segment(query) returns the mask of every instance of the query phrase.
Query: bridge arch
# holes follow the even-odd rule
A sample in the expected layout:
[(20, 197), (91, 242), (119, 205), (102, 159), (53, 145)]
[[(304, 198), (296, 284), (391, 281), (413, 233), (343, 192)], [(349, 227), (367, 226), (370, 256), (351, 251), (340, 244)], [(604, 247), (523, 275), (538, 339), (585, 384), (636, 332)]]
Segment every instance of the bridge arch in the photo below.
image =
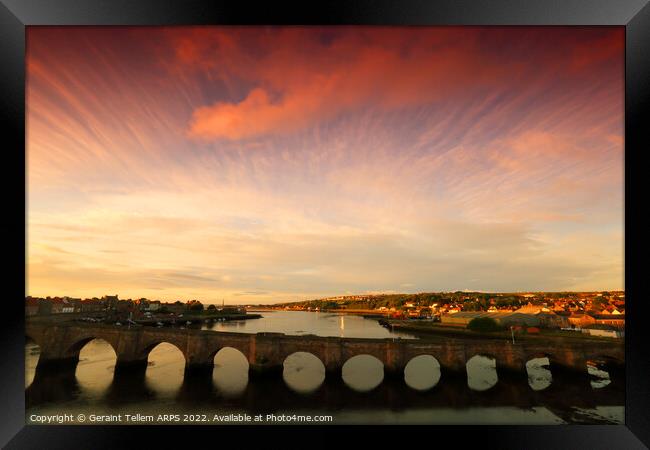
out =
[(326, 368), (324, 363), (318, 356), (313, 353), (305, 351), (295, 351), (288, 355), (283, 360), (283, 377), (285, 382), (293, 391), (305, 394), (313, 392), (319, 388), (325, 380), (326, 372)]
[(25, 337), (25, 344), (31, 346), (36, 346), (41, 347), (40, 343), (34, 339), (29, 335), (26, 334)]
[(527, 354), (525, 358), (525, 369), (528, 379), (529, 386), (535, 391), (540, 391), (549, 388), (553, 381), (553, 369), (560, 367), (556, 358), (552, 353), (541, 351), (535, 351)]
[(42, 343), (41, 345), (40, 339), (35, 338), (36, 334), (32, 333), (25, 333), (25, 343), (27, 344), (36, 345), (42, 348)]
[(364, 353), (355, 355), (347, 359), (342, 366), (342, 376), (344, 383), (354, 390), (362, 392), (367, 392), (373, 390), (381, 384), (384, 378), (384, 363), (374, 355)]
[[(61, 348), (63, 352), (60, 357), (68, 362), (70, 369), (75, 375), (79, 366), (80, 354), (83, 348), (92, 341), (96, 340), (100, 340), (109, 345), (116, 358), (119, 357), (117, 341), (117, 335), (107, 333), (95, 332), (89, 332), (84, 329), (82, 333), (69, 335), (65, 339)], [(43, 352), (47, 352), (47, 346)]]
[(165, 340), (151, 342), (143, 348), (143, 352), (147, 361), (145, 373), (145, 384), (159, 395), (166, 397), (172, 397), (176, 395), (180, 389), (185, 378), (185, 373), (187, 365), (187, 360), (185, 354), (179, 346), (174, 343), (167, 340)]
[(218, 360), (226, 363), (236, 357), (240, 355), (242, 362), (241, 360), (242, 365), (245, 362), (246, 367), (249, 367), (248, 355), (246, 354), (245, 350), (236, 346), (230, 345), (224, 345), (215, 350), (211, 352), (208, 359), (216, 365)]
[(497, 361), (498, 361), (499, 357), (500, 356), (496, 353), (482, 349), (477, 351), (467, 353), (467, 361), (468, 361), (474, 357), (482, 357)]
[(610, 366), (625, 366), (625, 361), (615, 354), (610, 353), (603, 351), (593, 351), (585, 354), (585, 360), (595, 360), (605, 365)]
[(425, 353), (419, 353), (409, 359), (404, 368), (404, 379), (407, 385), (412, 388), (419, 391), (425, 391), (433, 388), (440, 382), (441, 376), (441, 365), (437, 358), (431, 354)]
[(349, 346), (342, 351), (341, 355), (342, 365), (343, 365), (353, 358), (359, 356), (371, 356), (381, 362), (384, 367), (387, 366), (386, 355), (386, 349), (384, 343), (379, 342), (375, 345)]
[(611, 384), (615, 381), (619, 384), (624, 381), (624, 363), (616, 356), (603, 352), (594, 352), (585, 355), (586, 367), (587, 372), (590, 377), (590, 383), (593, 389), (598, 389), (603, 388)]
[[(78, 362), (75, 369), (75, 377), (81, 389), (90, 392), (103, 392), (113, 381), (115, 368), (117, 360), (117, 353), (114, 346), (108, 341), (103, 338), (92, 338), (79, 341), (75, 344), (75, 350), (78, 351)], [(80, 345), (82, 346), (77, 350), (76, 347)]]
[(212, 365), (212, 377), (213, 383), (219, 393), (225, 397), (235, 397), (241, 395), (245, 390), (248, 384), (250, 364), (247, 357), (240, 349), (229, 346), (223, 346), (217, 351), (212, 352), (209, 360)]
[(97, 335), (93, 334), (75, 338), (72, 343), (69, 344), (65, 354), (73, 356), (78, 358), (81, 350), (90, 342), (97, 339), (105, 342), (109, 344), (117, 356), (117, 346), (115, 342), (110, 342), (113, 340), (106, 336)]
[(550, 366), (560, 365), (561, 361), (554, 352), (543, 350), (534, 350), (532, 351), (527, 351), (525, 354), (525, 361), (529, 361), (533, 359), (540, 359), (547, 358)]
[(184, 346), (180, 343), (176, 342), (172, 339), (157, 339), (149, 341), (142, 346), (139, 352), (139, 356), (143, 359), (147, 360), (151, 352), (157, 347), (161, 344), (167, 344), (172, 346), (179, 350), (187, 364), (188, 358), (184, 350)]
[(229, 342), (226, 344), (220, 344), (215, 348), (210, 349), (210, 352), (207, 358), (208, 362), (213, 362), (218, 354), (226, 349), (226, 354), (234, 350), (238, 353), (243, 356), (247, 363), (249, 363), (249, 345), (240, 344), (239, 342)]
[(491, 389), (498, 383), (497, 364), (497, 359), (493, 354), (481, 352), (475, 354), (466, 360), (467, 384), (470, 389), (477, 391), (485, 391)]

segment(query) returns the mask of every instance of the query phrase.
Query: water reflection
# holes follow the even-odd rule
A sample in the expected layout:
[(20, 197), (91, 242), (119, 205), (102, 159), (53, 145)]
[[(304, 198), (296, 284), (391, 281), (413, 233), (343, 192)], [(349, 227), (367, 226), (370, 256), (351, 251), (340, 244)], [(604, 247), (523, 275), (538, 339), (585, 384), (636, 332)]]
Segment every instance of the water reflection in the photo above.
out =
[(568, 423), (544, 407), (536, 407), (524, 410), (516, 407), (488, 408), (480, 407), (462, 409), (446, 407), (442, 408), (432, 408), (420, 410), (400, 411), (399, 413), (389, 410), (370, 411), (362, 410), (343, 411), (338, 417), (338, 424), (362, 425), (370, 423), (380, 425), (423, 425), (427, 424), (446, 425), (556, 425)]
[(266, 311), (261, 313), (263, 317), (259, 319), (253, 319), (238, 321), (212, 322), (202, 324), (200, 328), (215, 331), (240, 332), (244, 333), (275, 332), (284, 333), (290, 335), (297, 335), (314, 334), (320, 336), (379, 338), (399, 337), (407, 339), (415, 338), (412, 334), (391, 331), (379, 325), (376, 320), (368, 319), (358, 316), (319, 312), (289, 311)]
[(543, 357), (541, 358), (536, 358), (529, 360), (526, 364), (526, 368), (528, 375), (528, 383), (533, 390), (543, 390), (550, 386), (552, 382), (552, 373), (550, 369), (550, 361), (548, 357)]
[(381, 384), (384, 377), (384, 368), (382, 362), (370, 355), (358, 355), (349, 359), (342, 367), (342, 378), (346, 385), (355, 390), (361, 392), (366, 392), (375, 388)]
[(185, 359), (183, 353), (175, 346), (165, 342), (159, 344), (149, 353), (145, 379), (147, 386), (154, 391), (164, 397), (172, 397), (177, 393), (183, 382), (185, 365)]
[(283, 366), (283, 379), (292, 390), (304, 394), (310, 393), (318, 389), (325, 379), (325, 367), (319, 358), (310, 353), (304, 352), (297, 352), (288, 356), (285, 360)]
[(441, 376), (440, 365), (438, 361), (431, 355), (420, 355), (410, 360), (406, 366), (404, 372), (404, 378), (407, 385), (412, 388), (418, 390), (427, 390), (433, 388), (439, 381)]
[(467, 371), (467, 383), (470, 388), (477, 391), (483, 391), (492, 388), (498, 381), (498, 377), (496, 369), (496, 360), (493, 358), (481, 355), (475, 355), (467, 361), (466, 367)]
[(216, 354), (214, 359), (213, 382), (219, 393), (226, 397), (235, 397), (241, 395), (246, 389), (248, 382), (248, 378), (249, 364), (246, 358), (239, 350), (229, 347), (225, 347)]
[(79, 361), (77, 365), (75, 375), (80, 388), (86, 391), (88, 395), (97, 396), (103, 395), (105, 390), (109, 387), (112, 382), (117, 356), (112, 346), (104, 340), (100, 339), (94, 339), (84, 345), (79, 354)]
[[(76, 401), (97, 405), (101, 408), (105, 404), (112, 409), (121, 406), (126, 402), (138, 405), (159, 404), (159, 396), (157, 392), (152, 389), (145, 379), (146, 376), (144, 371), (117, 371), (114, 375), (113, 381), (105, 393), (105, 397), (94, 402), (81, 391)], [(155, 372), (155, 368), (153, 368), (152, 372)], [(150, 378), (153, 375), (149, 374)], [(76, 403), (75, 401), (70, 403)]]

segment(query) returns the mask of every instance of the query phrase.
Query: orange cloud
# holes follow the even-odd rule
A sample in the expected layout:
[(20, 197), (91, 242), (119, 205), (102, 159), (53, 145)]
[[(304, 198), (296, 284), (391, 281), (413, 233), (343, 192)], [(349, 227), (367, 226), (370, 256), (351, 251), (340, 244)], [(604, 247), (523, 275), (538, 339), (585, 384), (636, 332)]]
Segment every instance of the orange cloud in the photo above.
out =
[[(533, 42), (530, 53), (520, 52), (513, 56), (496, 48), (486, 50), (483, 40), (485, 29), (360, 29), (357, 33), (347, 29), (336, 29), (332, 41), (325, 45), (317, 39), (321, 29), (273, 29), (264, 34), (253, 29), (197, 29), (189, 36), (174, 37), (177, 58), (191, 70), (203, 70), (211, 78), (220, 78), (231, 83), (237, 78), (251, 87), (240, 101), (221, 100), (195, 109), (189, 125), (189, 135), (196, 138), (237, 140), (268, 134), (282, 134), (304, 128), (360, 108), (396, 109), (432, 103), (454, 95), (481, 96), (485, 89), (532, 89), (551, 77), (560, 82), (566, 77), (578, 78), (600, 64), (622, 58), (622, 35), (617, 29), (595, 36), (579, 32), (560, 47), (541, 41), (546, 36), (553, 42), (554, 34), (544, 30), (510, 29), (492, 30), (490, 36), (499, 36), (510, 43), (524, 37)], [(603, 48), (594, 50), (594, 42)]]
[(272, 103), (267, 92), (263, 89), (257, 87), (241, 102), (236, 104), (221, 102), (209, 107), (201, 107), (194, 112), (192, 123), (190, 127), (190, 135), (207, 138), (224, 137), (234, 140), (271, 132), (283, 132), (306, 123), (319, 111), (319, 98), (292, 96), (279, 103)]

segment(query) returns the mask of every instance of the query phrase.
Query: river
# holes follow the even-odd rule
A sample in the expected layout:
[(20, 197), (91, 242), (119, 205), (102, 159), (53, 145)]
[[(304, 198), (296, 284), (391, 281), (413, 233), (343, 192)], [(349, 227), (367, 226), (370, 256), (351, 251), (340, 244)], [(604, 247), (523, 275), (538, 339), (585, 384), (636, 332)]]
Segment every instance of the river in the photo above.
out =
[[(35, 376), (39, 350), (33, 343), (25, 345), (27, 422), (34, 423), (37, 416), (66, 413), (75, 416), (137, 414), (156, 417), (160, 414), (216, 417), (239, 413), (227, 423), (248, 423), (240, 418), (258, 413), (317, 415), (331, 416), (334, 424), (513, 424), (624, 423), (622, 396), (608, 391), (608, 374), (594, 367), (587, 368), (591, 377), (590, 385), (562, 387), (555, 386), (546, 358), (533, 359), (527, 363), (528, 383), (513, 383), (498, 379), (494, 361), (477, 355), (468, 361), (466, 379), (441, 382), (440, 366), (432, 356), (416, 356), (405, 368), (403, 380), (385, 379), (382, 363), (370, 356), (362, 355), (350, 359), (343, 367), (341, 380), (326, 379), (324, 366), (318, 358), (308, 353), (295, 353), (285, 360), (282, 380), (249, 380), (247, 359), (236, 349), (226, 348), (217, 353), (211, 380), (184, 380), (184, 358), (179, 349), (163, 342), (151, 351), (147, 369), (142, 377), (113, 377), (116, 355), (108, 342), (94, 339), (81, 350), (79, 363), (73, 376), (50, 374)], [(325, 336), (418, 339), (413, 335), (393, 332), (379, 325), (377, 321), (356, 316), (327, 313), (274, 311), (262, 313), (261, 319), (204, 324), (201, 329), (247, 333), (278, 332), (294, 335), (311, 334)]]

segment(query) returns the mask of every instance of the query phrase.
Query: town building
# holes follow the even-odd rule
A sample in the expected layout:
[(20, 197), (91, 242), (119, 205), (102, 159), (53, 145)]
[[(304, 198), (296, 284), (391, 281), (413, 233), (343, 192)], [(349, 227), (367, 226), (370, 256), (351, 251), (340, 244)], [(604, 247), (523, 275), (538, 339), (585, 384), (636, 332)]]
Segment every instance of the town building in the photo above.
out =
[(105, 304), (108, 310), (115, 310), (117, 309), (118, 301), (119, 303), (118, 295), (115, 295), (111, 296), (106, 296), (102, 297), (102, 300)]
[(29, 296), (26, 300), (25, 307), (25, 312), (26, 316), (33, 316), (38, 314), (39, 312), (39, 303), (38, 299), (30, 297)]
[(91, 299), (85, 299), (81, 301), (81, 313), (95, 313), (104, 311), (105, 308), (102, 302), (98, 301), (95, 301)]
[(580, 313), (572, 313), (568, 318), (569, 323), (574, 327), (578, 328), (582, 328), (588, 325), (592, 325), (596, 323), (596, 319), (588, 314)]
[(160, 310), (161, 306), (161, 302), (157, 300), (153, 301), (150, 301), (148, 307), (148, 311), (155, 312)]
[(608, 325), (613, 326), (620, 329), (625, 327), (625, 315), (621, 314), (617, 315), (611, 314), (598, 314), (593, 316), (596, 324), (601, 325)]
[(588, 334), (592, 336), (608, 337), (615, 338), (620, 338), (624, 337), (624, 331), (614, 326), (609, 325), (597, 324), (588, 325), (582, 329), (582, 333)]

